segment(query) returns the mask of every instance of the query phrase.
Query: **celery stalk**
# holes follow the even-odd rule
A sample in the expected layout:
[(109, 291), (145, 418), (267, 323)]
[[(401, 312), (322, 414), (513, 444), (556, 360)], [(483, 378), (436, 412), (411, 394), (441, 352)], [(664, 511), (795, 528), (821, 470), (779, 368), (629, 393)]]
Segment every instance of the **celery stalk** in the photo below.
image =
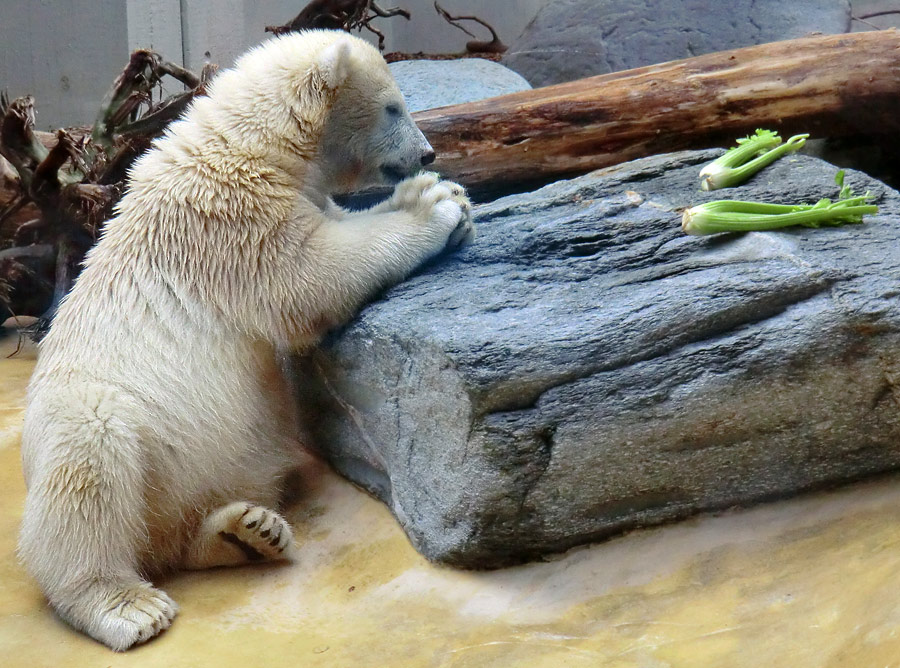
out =
[(755, 134), (738, 140), (738, 145), (703, 168), (700, 173), (701, 188), (706, 191), (738, 185), (765, 167), (786, 154), (801, 149), (809, 134), (794, 135), (783, 145), (781, 138), (776, 132), (758, 129)]
[(844, 185), (844, 173), (842, 169), (834, 178), (840, 189), (839, 200), (821, 199), (816, 204), (786, 205), (730, 200), (717, 200), (687, 209), (682, 216), (682, 230), (689, 235), (702, 235), (723, 232), (762, 231), (794, 226), (819, 227), (862, 223), (864, 215), (877, 214), (877, 206), (865, 203), (872, 198), (871, 193), (854, 197), (850, 188)]

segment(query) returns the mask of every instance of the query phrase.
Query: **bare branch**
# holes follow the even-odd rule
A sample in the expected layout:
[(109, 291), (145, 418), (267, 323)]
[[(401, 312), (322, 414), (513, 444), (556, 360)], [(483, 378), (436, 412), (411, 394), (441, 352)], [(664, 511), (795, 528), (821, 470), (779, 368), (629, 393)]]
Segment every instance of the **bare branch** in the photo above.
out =
[(888, 10), (873, 12), (867, 14), (863, 14), (857, 17), (853, 16), (858, 20), (862, 20), (880, 17), (883, 16), (900, 14), (900, 9), (894, 9), (892, 10)]
[[(18, 225), (18, 228), (13, 236), (13, 245), (22, 245), (22, 242), (28, 233), (36, 233), (47, 226), (44, 218), (39, 217), (27, 221)], [(38, 240), (36, 238), (32, 243), (34, 243)]]
[(76, 173), (65, 175), (61, 174), (60, 170), (66, 161), (77, 156), (78, 148), (72, 136), (64, 130), (60, 129), (57, 133), (57, 143), (35, 169), (29, 193), (39, 205), (44, 205), (47, 200), (57, 197), (62, 184), (79, 182), (84, 175)]
[(366, 21), (361, 25), (369, 31), (378, 36), (378, 47), (380, 51), (384, 50), (385, 35), (379, 30), (371, 25), (370, 21)]
[(201, 71), (200, 77), (200, 82), (198, 86), (200, 90), (198, 94), (201, 92), (205, 94), (206, 88), (218, 71), (219, 68), (217, 64), (209, 63), (205, 63)]
[(201, 78), (188, 70), (168, 61), (161, 61), (157, 68), (157, 74), (168, 74), (182, 83), (187, 87), (191, 89), (197, 88), (201, 83)]
[(126, 137), (135, 135), (154, 136), (158, 134), (173, 120), (183, 113), (190, 103), (196, 96), (196, 92), (192, 90), (170, 98), (159, 105), (151, 112), (144, 115), (139, 119), (118, 128), (118, 133)]
[(8, 248), (0, 251), (0, 262), (16, 260), (29, 257), (44, 258), (52, 257), (54, 252), (54, 248), (52, 244), (36, 244), (28, 246)]
[(381, 8), (376, 4), (375, 0), (371, 0), (370, 5), (370, 9), (376, 16), (386, 18), (397, 16), (402, 16), (408, 20), (410, 20), (411, 16), (410, 12), (401, 8), (397, 7), (386, 9)]
[(0, 154), (10, 162), (18, 173), (23, 186), (26, 190), (30, 185), (34, 170), (49, 152), (35, 136), (33, 128), (35, 119), (34, 100), (33, 96), (26, 96), (15, 99), (12, 103), (5, 104), (5, 112), (0, 125)]
[[(92, 140), (97, 145), (107, 148), (113, 146), (115, 125), (129, 116), (137, 102), (135, 91), (148, 91), (155, 82), (153, 76), (154, 67), (159, 65), (161, 58), (156, 54), (147, 50), (137, 50), (131, 54), (128, 64), (112, 85), (105, 97), (92, 131)], [(124, 107), (125, 113), (120, 115)]]
[(288, 23), (281, 26), (268, 26), (265, 30), (274, 34), (279, 34), (313, 28), (338, 29), (349, 31), (358, 23), (362, 21), (368, 12), (369, 0), (312, 0), (297, 16)]
[(23, 193), (11, 202), (0, 214), (0, 226), (10, 217), (12, 216), (20, 210), (31, 201), (27, 195)]
[(475, 16), (453, 16), (438, 4), (439, 3), (435, 0), (434, 6), (439, 15), (452, 25), (461, 30), (473, 38), (476, 36), (457, 22), (462, 21), (473, 21), (481, 25), (490, 31), (492, 38), (490, 41), (479, 41), (475, 40), (469, 41), (466, 45), (467, 52), (472, 53), (503, 53), (508, 50), (508, 46), (501, 41), (495, 29), (485, 21)]

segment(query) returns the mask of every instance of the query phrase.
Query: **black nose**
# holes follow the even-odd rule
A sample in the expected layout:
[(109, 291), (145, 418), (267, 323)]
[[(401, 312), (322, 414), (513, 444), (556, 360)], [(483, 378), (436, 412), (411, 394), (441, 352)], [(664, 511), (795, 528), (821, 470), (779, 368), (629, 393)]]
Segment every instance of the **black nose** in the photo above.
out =
[(432, 149), (422, 156), (421, 161), (422, 166), (426, 166), (432, 164), (435, 160), (435, 153)]

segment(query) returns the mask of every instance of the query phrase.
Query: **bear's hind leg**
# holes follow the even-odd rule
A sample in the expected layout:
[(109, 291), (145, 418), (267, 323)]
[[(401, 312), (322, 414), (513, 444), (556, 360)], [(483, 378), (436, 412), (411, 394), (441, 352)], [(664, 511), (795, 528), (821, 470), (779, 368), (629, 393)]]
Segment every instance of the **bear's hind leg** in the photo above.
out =
[(230, 566), (262, 561), (291, 560), (293, 553), (293, 532), (287, 521), (278, 513), (264, 507), (245, 502), (233, 502), (211, 513), (203, 522), (195, 539), (189, 546), (183, 565), (189, 569), (200, 569), (218, 566)]
[(138, 440), (122, 416), (135, 418), (134, 408), (126, 397), (114, 390), (92, 386), (73, 386), (64, 401), (60, 392), (51, 411), (36, 405), (26, 424), (23, 447), (28, 485), (18, 553), (60, 616), (73, 626), (118, 652), (148, 640), (170, 626), (178, 608), (166, 594), (156, 589), (139, 574), (140, 553), (147, 549), (142, 461)]

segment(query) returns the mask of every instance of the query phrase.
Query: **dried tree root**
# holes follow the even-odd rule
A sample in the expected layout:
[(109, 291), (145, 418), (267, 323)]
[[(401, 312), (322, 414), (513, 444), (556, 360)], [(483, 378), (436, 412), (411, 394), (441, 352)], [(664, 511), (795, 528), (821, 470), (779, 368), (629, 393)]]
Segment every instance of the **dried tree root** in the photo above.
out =
[[(80, 267), (84, 254), (94, 242), (102, 225), (113, 213), (114, 206), (121, 196), (127, 170), (134, 160), (168, 124), (182, 113), (194, 97), (202, 95), (216, 68), (209, 65), (198, 75), (165, 60), (157, 53), (140, 49), (132, 54), (127, 65), (106, 94), (95, 122), (88, 135), (77, 138), (65, 130), (57, 130), (55, 143), (44, 146), (34, 131), (34, 99), (29, 96), (11, 101), (0, 95), (0, 154), (4, 159), (3, 185), (14, 194), (0, 213), (0, 247), (14, 245), (0, 252), (0, 308), (0, 320), (4, 312), (42, 316), (37, 332), (45, 329), (58, 303), (68, 291)], [(165, 76), (171, 76), (185, 85), (186, 91), (154, 103), (153, 91)], [(14, 225), (1, 226), (31, 202), (38, 208), (39, 218)], [(20, 289), (30, 307), (9, 303), (13, 287), (27, 279), (31, 289)], [(28, 311), (42, 300), (50, 305), (43, 314)], [(36, 275), (32, 268), (42, 271), (41, 266), (46, 266), (48, 277)], [(31, 246), (20, 246), (26, 237), (35, 243)], [(24, 258), (30, 262), (30, 268), (19, 262)], [(16, 174), (10, 176), (7, 161)], [(52, 291), (42, 287), (46, 281)], [(34, 298), (43, 292), (46, 297)]]

